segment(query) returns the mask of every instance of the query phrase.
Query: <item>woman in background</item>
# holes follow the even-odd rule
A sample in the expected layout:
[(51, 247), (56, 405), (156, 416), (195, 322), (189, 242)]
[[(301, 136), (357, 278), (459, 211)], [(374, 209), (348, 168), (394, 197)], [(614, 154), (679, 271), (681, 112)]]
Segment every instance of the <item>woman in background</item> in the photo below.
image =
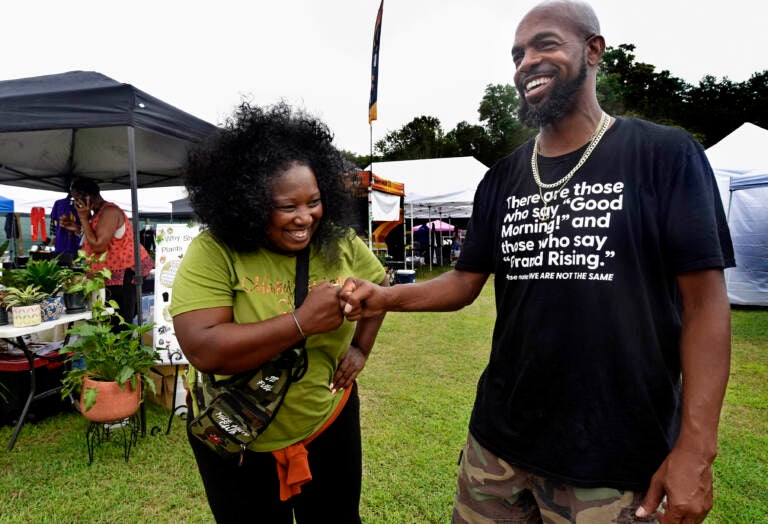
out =
[[(111, 271), (111, 277), (105, 281), (107, 300), (114, 300), (118, 305), (120, 314), (127, 322), (132, 322), (136, 313), (134, 235), (131, 222), (121, 208), (113, 203), (104, 200), (95, 181), (85, 178), (80, 178), (73, 181), (70, 187), (70, 193), (79, 219), (79, 223), (66, 217), (61, 217), (61, 226), (85, 237), (83, 247), (87, 255), (99, 255), (106, 253), (105, 261), (91, 264), (93, 272), (105, 267)], [(145, 249), (139, 245), (142, 276), (147, 276), (154, 265)]]

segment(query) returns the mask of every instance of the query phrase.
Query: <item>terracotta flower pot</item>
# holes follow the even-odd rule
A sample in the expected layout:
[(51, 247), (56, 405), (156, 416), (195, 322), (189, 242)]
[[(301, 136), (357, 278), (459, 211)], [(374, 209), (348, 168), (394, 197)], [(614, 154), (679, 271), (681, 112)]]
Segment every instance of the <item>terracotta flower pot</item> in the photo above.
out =
[(95, 404), (89, 410), (85, 410), (82, 393), (80, 401), (80, 412), (88, 419), (94, 422), (112, 422), (124, 419), (134, 414), (139, 409), (141, 386), (134, 390), (129, 381), (123, 390), (116, 382), (106, 382), (93, 380), (86, 376), (83, 385), (83, 392), (89, 388), (95, 388), (97, 392)]

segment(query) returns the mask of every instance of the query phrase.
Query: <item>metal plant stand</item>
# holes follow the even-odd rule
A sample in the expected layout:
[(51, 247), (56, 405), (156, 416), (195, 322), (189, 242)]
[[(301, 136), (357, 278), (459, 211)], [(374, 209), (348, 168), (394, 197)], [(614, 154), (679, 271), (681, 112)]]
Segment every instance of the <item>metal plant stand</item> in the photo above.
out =
[[(174, 377), (172, 395), (173, 400), (170, 414), (168, 420), (165, 435), (170, 433), (173, 420), (177, 413), (183, 422), (187, 420), (187, 407), (185, 403), (176, 405), (176, 399), (178, 387), (178, 380), (181, 365), (187, 365), (180, 362), (183, 358), (182, 352), (178, 351), (173, 352), (169, 352), (169, 356), (171, 363), (175, 367), (174, 372)], [(156, 425), (150, 430), (150, 434), (154, 436), (158, 434), (162, 431), (161, 427)]]
[(139, 414), (134, 415), (119, 421), (105, 423), (101, 422), (91, 422), (86, 432), (86, 440), (88, 449), (89, 461), (90, 466), (93, 461), (95, 448), (110, 439), (113, 433), (119, 433), (122, 438), (123, 444), (124, 460), (128, 463), (131, 448), (137, 444), (140, 423)]

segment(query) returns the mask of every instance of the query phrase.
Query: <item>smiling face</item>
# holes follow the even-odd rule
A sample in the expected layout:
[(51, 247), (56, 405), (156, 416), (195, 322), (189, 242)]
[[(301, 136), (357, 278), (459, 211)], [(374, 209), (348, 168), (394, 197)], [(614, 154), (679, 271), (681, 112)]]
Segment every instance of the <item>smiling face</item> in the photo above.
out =
[(320, 191), (313, 171), (307, 166), (294, 163), (287, 169), (273, 178), (272, 197), (273, 202), (266, 231), (266, 235), (273, 249), (279, 252), (294, 254), (308, 246), (314, 233), (319, 226), (323, 213), (323, 209)]
[(521, 98), (519, 117), (526, 126), (538, 127), (558, 122), (572, 109), (578, 95), (583, 91), (588, 74), (586, 42), (594, 35), (584, 35), (568, 17), (566, 9), (559, 5), (552, 5), (532, 10), (518, 26), (512, 53), (516, 69), (514, 80)]

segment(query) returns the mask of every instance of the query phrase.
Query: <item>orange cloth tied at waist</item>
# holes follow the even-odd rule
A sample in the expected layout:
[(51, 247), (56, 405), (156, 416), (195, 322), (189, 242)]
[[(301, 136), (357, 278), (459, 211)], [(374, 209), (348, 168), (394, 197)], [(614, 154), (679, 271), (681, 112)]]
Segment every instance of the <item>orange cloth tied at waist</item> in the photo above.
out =
[(301, 486), (312, 480), (308, 459), (308, 453), (306, 446), (332, 424), (343, 409), (350, 395), (354, 385), (345, 389), (340, 403), (326, 422), (313, 434), (302, 441), (278, 450), (271, 452), (275, 458), (278, 477), (280, 485), (280, 500), (285, 501), (301, 492)]

